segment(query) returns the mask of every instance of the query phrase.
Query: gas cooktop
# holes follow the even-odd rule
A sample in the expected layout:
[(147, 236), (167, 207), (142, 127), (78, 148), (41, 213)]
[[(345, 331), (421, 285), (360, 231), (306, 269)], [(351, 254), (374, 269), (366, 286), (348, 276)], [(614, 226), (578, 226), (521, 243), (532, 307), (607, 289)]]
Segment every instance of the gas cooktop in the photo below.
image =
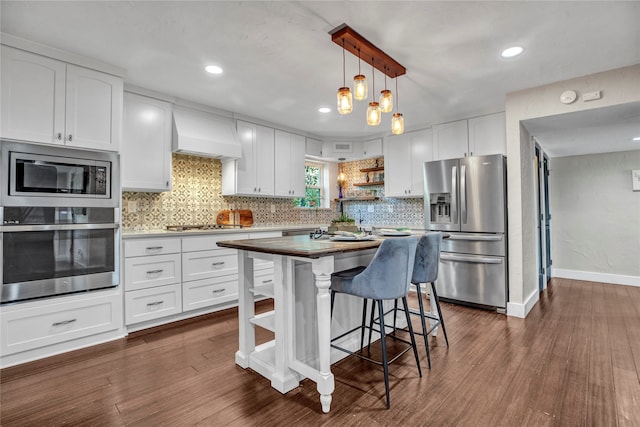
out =
[(220, 229), (239, 228), (243, 228), (243, 226), (239, 224), (235, 225), (231, 224), (225, 225), (227, 224), (205, 224), (201, 225), (168, 225), (164, 228), (169, 231), (179, 231), (202, 230), (211, 230)]

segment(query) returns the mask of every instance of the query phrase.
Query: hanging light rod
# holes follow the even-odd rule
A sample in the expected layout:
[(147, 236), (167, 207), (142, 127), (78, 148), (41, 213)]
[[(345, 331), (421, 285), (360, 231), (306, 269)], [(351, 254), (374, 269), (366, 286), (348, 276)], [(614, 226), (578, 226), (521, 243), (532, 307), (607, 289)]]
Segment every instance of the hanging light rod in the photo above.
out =
[(373, 66), (383, 73), (392, 78), (406, 74), (406, 68), (359, 34), (347, 25), (343, 23), (329, 32), (332, 37), (332, 41), (342, 47), (344, 42), (344, 48), (355, 56), (359, 55), (358, 51), (359, 49), (362, 60)]

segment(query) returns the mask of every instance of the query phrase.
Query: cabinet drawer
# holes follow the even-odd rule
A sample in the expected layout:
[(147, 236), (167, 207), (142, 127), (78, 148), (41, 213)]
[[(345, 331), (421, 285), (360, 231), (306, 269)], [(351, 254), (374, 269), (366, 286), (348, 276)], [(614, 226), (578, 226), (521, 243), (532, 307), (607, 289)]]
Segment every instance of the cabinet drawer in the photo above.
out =
[(124, 273), (125, 289), (127, 291), (137, 290), (157, 286), (179, 283), (181, 280), (181, 257), (179, 253), (175, 254), (141, 257), (125, 258), (125, 269)]
[(125, 292), (125, 321), (127, 325), (155, 319), (182, 312), (182, 291), (180, 283), (176, 284), (129, 292)]
[(238, 276), (235, 274), (219, 277), (188, 282), (183, 284), (183, 310), (186, 311), (201, 308), (232, 301), (237, 300), (238, 296)]
[(9, 311), (0, 313), (0, 324), (2, 337), (0, 351), (3, 356), (81, 338), (100, 333), (115, 330), (121, 327), (122, 311), (121, 293), (104, 296), (78, 299), (74, 297), (64, 302), (32, 305), (28, 308)]
[(229, 249), (218, 250), (183, 253), (182, 257), (183, 267), (183, 281), (187, 281), (196, 280), (233, 274), (237, 274), (237, 254), (235, 250)]
[(175, 253), (180, 253), (181, 249), (181, 240), (178, 238), (169, 238), (165, 239), (130, 239), (124, 240), (124, 254), (125, 258), (153, 255), (159, 255)]
[(217, 245), (217, 241), (236, 240), (241, 240), (250, 238), (248, 233), (230, 233), (228, 234), (220, 234), (200, 236), (188, 237), (182, 239), (182, 251), (185, 252), (201, 251), (208, 250), (220, 249)]

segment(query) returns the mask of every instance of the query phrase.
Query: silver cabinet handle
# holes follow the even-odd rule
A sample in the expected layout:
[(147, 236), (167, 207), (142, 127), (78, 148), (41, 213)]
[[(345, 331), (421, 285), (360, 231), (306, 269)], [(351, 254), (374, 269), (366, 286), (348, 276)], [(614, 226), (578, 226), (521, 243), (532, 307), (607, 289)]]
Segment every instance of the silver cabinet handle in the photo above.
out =
[(158, 269), (156, 270), (151, 270), (146, 272), (146, 274), (158, 274), (163, 272), (163, 269)]
[(58, 133), (57, 136), (58, 141), (61, 141), (62, 139), (62, 133)]
[(146, 250), (159, 250), (163, 249), (163, 246), (153, 246), (149, 247), (146, 247)]
[(68, 141), (71, 142), (72, 140), (72, 134), (69, 134), (68, 137)]
[(221, 293), (226, 291), (226, 288), (222, 288), (220, 289), (216, 289), (212, 291), (212, 293), (217, 294), (217, 293)]
[(461, 216), (461, 220), (463, 224), (467, 224), (467, 206), (466, 183), (466, 165), (462, 165), (460, 172), (460, 194)]
[(109, 224), (85, 224), (54, 224), (32, 225), (13, 225), (9, 224), (1, 226), (0, 230), (13, 231), (11, 232), (26, 231), (63, 231), (86, 230), (115, 229), (119, 229), (119, 224), (115, 223)]
[(149, 307), (152, 306), (155, 306), (163, 304), (165, 302), (162, 300), (158, 301), (157, 301), (145, 304)]
[(457, 214), (457, 196), (456, 194), (458, 190), (457, 185), (457, 166), (452, 166), (451, 181), (452, 185), (451, 192), (452, 192), (451, 197), (451, 222), (456, 223), (458, 219)]
[(73, 323), (77, 321), (77, 319), (68, 319), (70, 320), (66, 320), (52, 323), (52, 326), (57, 327), (55, 326), (60, 326), (67, 325)]
[(271, 283), (274, 281), (271, 279), (267, 279), (269, 280), (263, 280), (262, 283), (265, 284)]
[(223, 261), (219, 262), (215, 262), (210, 265), (214, 266), (224, 265), (226, 263)]
[(257, 192), (257, 187), (254, 187), (254, 190), (252, 191)]
[(451, 234), (448, 240), (476, 241), (500, 241), (503, 239), (503, 235), (479, 235), (457, 234)]

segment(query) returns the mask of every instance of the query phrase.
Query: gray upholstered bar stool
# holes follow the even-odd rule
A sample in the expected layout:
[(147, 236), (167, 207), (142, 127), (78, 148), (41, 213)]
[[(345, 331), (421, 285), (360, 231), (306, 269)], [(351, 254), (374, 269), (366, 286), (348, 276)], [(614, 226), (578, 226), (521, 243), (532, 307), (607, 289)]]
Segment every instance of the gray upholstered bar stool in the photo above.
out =
[[(409, 309), (410, 313), (416, 315), (420, 316), (428, 363), (428, 367), (431, 368), (430, 353), (428, 339), (428, 335), (440, 324), (448, 348), (449, 345), (445, 325), (435, 284), (438, 274), (438, 270), (440, 255), (440, 246), (442, 239), (442, 232), (430, 232), (421, 236), (417, 246), (411, 282), (416, 287), (419, 310)], [(437, 313), (424, 310), (421, 288), (422, 283), (430, 283), (430, 298), (433, 298), (437, 309)], [(427, 319), (434, 322), (427, 328)], [(397, 310), (397, 300), (395, 306)]]
[[(417, 242), (417, 237), (411, 236), (406, 238), (388, 239), (382, 242), (369, 265), (365, 268), (359, 267), (332, 274), (331, 279), (332, 300), (337, 292), (357, 296), (363, 298), (365, 304), (367, 299), (373, 299), (372, 311), (377, 304), (378, 309), (381, 339), (382, 355), (382, 361), (375, 360), (361, 353), (353, 352), (333, 344), (334, 341), (353, 331), (366, 327), (364, 318), (361, 326), (357, 327), (338, 337), (332, 339), (332, 347), (377, 364), (383, 366), (385, 385), (387, 410), (390, 408), (388, 365), (412, 348), (420, 376), (421, 372), (416, 344), (411, 324), (406, 296), (409, 290), (409, 281), (413, 268)], [(409, 328), (410, 342), (394, 336), (389, 336), (410, 345), (389, 361), (387, 353), (383, 301), (402, 299)]]

